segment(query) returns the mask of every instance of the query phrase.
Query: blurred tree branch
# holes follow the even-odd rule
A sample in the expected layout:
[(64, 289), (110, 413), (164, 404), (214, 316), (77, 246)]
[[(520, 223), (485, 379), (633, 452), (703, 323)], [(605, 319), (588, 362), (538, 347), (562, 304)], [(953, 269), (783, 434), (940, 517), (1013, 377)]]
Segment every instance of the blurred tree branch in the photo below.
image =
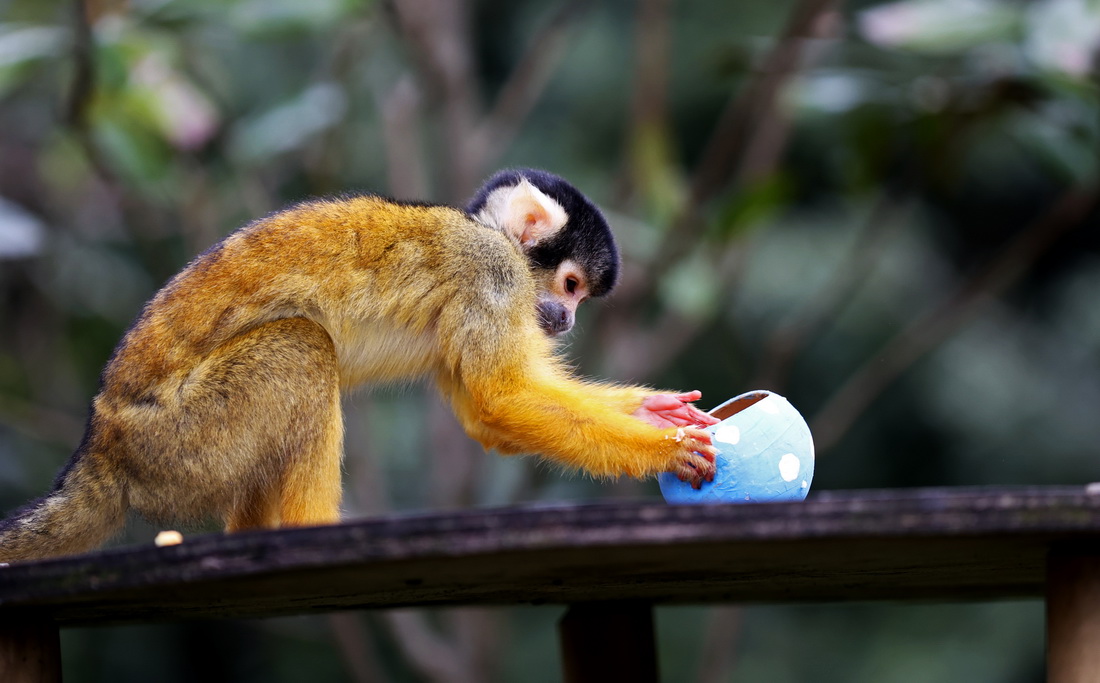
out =
[(374, 643), (359, 614), (345, 612), (327, 615), (327, 620), (352, 679), (357, 683), (382, 683), (388, 679), (380, 665)]
[[(343, 189), (348, 147), (345, 142), (349, 138), (348, 123), (352, 117), (345, 115), (323, 135), (316, 145), (308, 150), (302, 162), (309, 175), (312, 194), (329, 194)], [(371, 30), (374, 26), (371, 22), (357, 18), (339, 30), (333, 41), (328, 60), (310, 81), (319, 82), (331, 81), (342, 84), (348, 92), (358, 86), (351, 77), (357, 65), (370, 57), (367, 47), (373, 44)]]
[(742, 609), (737, 606), (720, 606), (710, 608), (700, 660), (698, 678), (698, 683), (723, 683), (731, 680), (737, 660), (738, 645), (742, 633), (744, 617)]
[(429, 88), (428, 92), (441, 108), (441, 121), (447, 161), (444, 168), (444, 200), (459, 203), (471, 194), (488, 167), (506, 150), (545, 88), (554, 70), (564, 53), (565, 35), (586, 5), (578, 0), (565, 2), (531, 40), (528, 48), (514, 67), (487, 113), (483, 113), (478, 103), (480, 84), (474, 75), (468, 4), (463, 0), (395, 0), (392, 4), (396, 21)]
[(917, 361), (978, 315), (984, 306), (1017, 282), (1039, 258), (1067, 232), (1082, 225), (1084, 218), (1097, 206), (1098, 188), (1077, 186), (1066, 189), (1044, 214), (1020, 232), (999, 251), (986, 266), (960, 285), (954, 293), (937, 306), (917, 317), (885, 344), (881, 352), (870, 357), (826, 402), (810, 422), (818, 452), (826, 452), (839, 442), (858, 418), (884, 390)]
[[(803, 66), (807, 40), (830, 35), (836, 30), (832, 19), (838, 0), (802, 0), (792, 9), (784, 29), (747, 85), (733, 94), (715, 126), (691, 180), (686, 199), (654, 253), (654, 260), (641, 271), (626, 273), (616, 295), (616, 304), (599, 321), (598, 336), (604, 348), (615, 349), (614, 375), (629, 378), (655, 374), (688, 346), (713, 319), (706, 317), (688, 318), (672, 307), (662, 310), (655, 323), (646, 328), (636, 318), (644, 303), (656, 299), (657, 289), (672, 269), (683, 262), (697, 245), (707, 223), (700, 209), (733, 178), (749, 183), (771, 173), (779, 161), (789, 121), (779, 114), (779, 95)], [(669, 16), (667, 0), (641, 0), (636, 18), (636, 75), (633, 114), (635, 135), (665, 123), (666, 70), (649, 68), (655, 63), (669, 61)], [(731, 245), (717, 258), (716, 273), (717, 291), (727, 291), (737, 279), (744, 256), (736, 245)]]
[(94, 41), (88, 10), (84, 0), (72, 0), (71, 8), (73, 23), (72, 57), (73, 67), (73, 77), (68, 94), (65, 119), (67, 124), (76, 131), (87, 131), (87, 114), (94, 91), (95, 74)]
[(65, 122), (76, 139), (93, 171), (106, 186), (114, 188), (120, 181), (107, 161), (95, 140), (89, 119), (89, 112), (96, 88), (95, 44), (89, 7), (84, 0), (72, 0), (73, 36), (72, 50), (73, 74), (67, 101)]
[(163, 222), (160, 213), (130, 190), (116, 172), (96, 139), (90, 116), (91, 107), (97, 91), (96, 51), (93, 9), (85, 0), (72, 0), (73, 42), (71, 55), (74, 72), (66, 105), (65, 123), (82, 151), (95, 176), (108, 192), (123, 216), (123, 227), (143, 256), (143, 261), (157, 280), (167, 278), (179, 266), (149, 242), (148, 235), (160, 232)]
[(84, 429), (84, 422), (78, 417), (68, 412), (45, 406), (34, 404), (11, 395), (0, 395), (0, 422), (14, 431), (23, 433), (30, 437), (45, 443), (51, 443), (64, 448), (71, 448), (73, 444), (78, 441)]
[(776, 131), (766, 132), (770, 128), (785, 128), (789, 123), (779, 107), (782, 90), (806, 65), (804, 61), (809, 41), (836, 35), (838, 24), (836, 12), (840, 0), (801, 0), (791, 11), (785, 27), (749, 82), (728, 104), (719, 119), (692, 180), (690, 206), (697, 206), (707, 201), (733, 178), (744, 181), (770, 173), (782, 148), (774, 143), (785, 137)]
[(467, 144), (476, 126), (478, 85), (473, 73), (472, 56), (469, 33), (468, 4), (463, 0), (395, 0), (391, 5), (399, 28), (412, 55), (429, 87), (427, 91), (439, 105), (445, 162), (442, 169), (444, 178), (443, 199), (449, 202), (459, 202), (472, 191), (481, 173), (476, 160), (468, 153)]
[(671, 0), (638, 0), (635, 22), (635, 54), (634, 91), (632, 97), (632, 123), (635, 137), (641, 134), (649, 127), (656, 127), (663, 133), (667, 132), (667, 97), (669, 65), (671, 61)]
[(380, 98), (383, 130), (382, 140), (385, 147), (389, 190), (397, 198), (414, 198), (428, 196), (428, 176), (425, 168), (424, 149), (420, 131), (422, 98), (420, 89), (412, 77), (405, 74)]
[(828, 281), (814, 291), (791, 320), (777, 327), (770, 335), (764, 347), (765, 353), (755, 378), (750, 385), (782, 391), (786, 384), (793, 364), (799, 352), (837, 316), (839, 310), (851, 300), (866, 278), (868, 265), (874, 263), (893, 227), (898, 225), (898, 214), (903, 212), (908, 204), (899, 194), (908, 190), (884, 190), (879, 195), (858, 232), (852, 248), (841, 263), (834, 268)]
[[(773, 144), (754, 149), (751, 144), (765, 128), (785, 125), (779, 111), (779, 97), (783, 89), (801, 69), (808, 40), (829, 35), (834, 29), (830, 18), (839, 0), (801, 0), (793, 9), (783, 30), (747, 84), (732, 96), (711, 133), (703, 155), (692, 176), (688, 197), (681, 215), (672, 223), (658, 252), (661, 256), (650, 282), (656, 282), (693, 247), (702, 231), (703, 219), (699, 209), (733, 179), (747, 180), (738, 174), (743, 171), (756, 177), (774, 167), (782, 148)], [(646, 297), (652, 293), (652, 286), (645, 291)]]
[(475, 676), (462, 653), (451, 639), (442, 637), (432, 630), (422, 612), (410, 610), (393, 610), (382, 613), (381, 618), (393, 635), (399, 647), (410, 663), (422, 676), (435, 683), (475, 683), (481, 679)]
[(591, 4), (580, 0), (569, 0), (562, 3), (530, 41), (526, 50), (510, 73), (489, 110), (470, 138), (468, 153), (482, 169), (493, 166), (512, 142), (544, 90), (565, 52), (567, 33)]

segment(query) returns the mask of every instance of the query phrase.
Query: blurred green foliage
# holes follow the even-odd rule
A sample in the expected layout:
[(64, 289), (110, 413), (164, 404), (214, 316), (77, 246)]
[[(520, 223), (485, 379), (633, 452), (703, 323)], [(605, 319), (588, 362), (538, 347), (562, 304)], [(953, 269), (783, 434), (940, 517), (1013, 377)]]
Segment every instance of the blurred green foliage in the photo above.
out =
[[(0, 0), (0, 508), (10, 509), (43, 492), (76, 443), (101, 365), (143, 302), (188, 259), (242, 223), (312, 194), (365, 191), (458, 203), (491, 171), (506, 164), (544, 167), (568, 177), (606, 208), (628, 260), (623, 285), (610, 303), (589, 305), (566, 351), (586, 373), (703, 391), (708, 405), (757, 386), (782, 392), (811, 420), (820, 451), (814, 489), (962, 485), (1080, 484), (1100, 478), (1100, 237), (1097, 193), (1100, 180), (1100, 6), (1093, 0), (734, 3), (712, 0), (609, 0), (600, 3), (485, 0), (85, 0)], [(559, 608), (471, 610), (69, 631), (63, 634), (68, 681), (559, 680), (552, 628)], [(905, 607), (873, 605), (659, 610), (663, 679), (711, 681), (1038, 681), (1042, 674), (1041, 605), (1005, 602), (997, 605)], [(593, 482), (523, 460), (481, 455), (422, 390), (353, 397), (348, 404), (348, 514), (559, 500), (657, 496), (652, 484)], [(124, 542), (148, 543), (154, 531), (137, 521)]]

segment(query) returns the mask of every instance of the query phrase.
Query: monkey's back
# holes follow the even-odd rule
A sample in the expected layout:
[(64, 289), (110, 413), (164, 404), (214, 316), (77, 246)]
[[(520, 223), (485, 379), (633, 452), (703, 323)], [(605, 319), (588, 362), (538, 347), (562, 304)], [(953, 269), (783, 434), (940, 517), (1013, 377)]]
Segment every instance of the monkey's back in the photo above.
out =
[(364, 376), (391, 382), (433, 370), (427, 352), (438, 344), (435, 334), (442, 318), (451, 327), (462, 327), (461, 320), (446, 320), (472, 314), (471, 307), (512, 311), (515, 297), (534, 299), (522, 254), (504, 235), (472, 221), (465, 213), (449, 207), (400, 203), (373, 196), (307, 201), (242, 227), (192, 261), (151, 299), (116, 349), (103, 374), (103, 396), (149, 404), (168, 399), (182, 386), (197, 363), (220, 344), (268, 321), (301, 316), (319, 323), (334, 340), (346, 386), (355, 386)]

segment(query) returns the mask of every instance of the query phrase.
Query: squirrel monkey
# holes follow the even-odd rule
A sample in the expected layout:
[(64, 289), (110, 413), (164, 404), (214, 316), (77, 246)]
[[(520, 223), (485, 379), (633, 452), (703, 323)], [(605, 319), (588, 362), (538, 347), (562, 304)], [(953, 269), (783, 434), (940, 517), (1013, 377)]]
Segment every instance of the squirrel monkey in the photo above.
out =
[(616, 282), (620, 256), (600, 210), (565, 180), (542, 171), (512, 170), (494, 175), (464, 210), (364, 196), (307, 201), (244, 226), (196, 258), (152, 297), (117, 347), (104, 370), (83, 440), (49, 492), (0, 523), (0, 563), (82, 552), (102, 544), (121, 528), (130, 509), (153, 521), (223, 520), (227, 530), (336, 523), (340, 519), (342, 443), (341, 392), (362, 385), (432, 377), (470, 437), (503, 453), (539, 453), (564, 466), (583, 469), (596, 476), (649, 476), (669, 470), (696, 484), (713, 477), (715, 451), (703, 426), (717, 421), (691, 405), (699, 392), (676, 394), (576, 379), (556, 356), (552, 338), (570, 329), (578, 303), (608, 293)]

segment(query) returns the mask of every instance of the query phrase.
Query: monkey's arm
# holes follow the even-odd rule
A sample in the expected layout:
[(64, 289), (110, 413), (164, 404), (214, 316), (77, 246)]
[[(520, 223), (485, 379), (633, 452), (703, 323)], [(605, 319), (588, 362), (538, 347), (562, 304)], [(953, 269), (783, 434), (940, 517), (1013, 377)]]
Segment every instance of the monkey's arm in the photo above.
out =
[(706, 426), (717, 424), (719, 420), (691, 404), (700, 399), (702, 394), (698, 391), (684, 392), (675, 392), (651, 389), (646, 387), (604, 383), (597, 384), (589, 383), (585, 386), (591, 395), (600, 397), (601, 402), (659, 427), (692, 426)]
[[(456, 414), (468, 433), (487, 447), (506, 453), (539, 453), (567, 467), (579, 468), (597, 476), (629, 476), (641, 478), (668, 471), (695, 483), (713, 478), (715, 453), (709, 435), (701, 430), (676, 424), (664, 429), (655, 427), (656, 421), (629, 412), (642, 410), (649, 396), (672, 397), (682, 408), (683, 404), (676, 395), (663, 395), (638, 387), (619, 387), (577, 380), (560, 367), (553, 358), (536, 352), (520, 365), (487, 362), (477, 369), (466, 367), (459, 382), (454, 377), (440, 381), (440, 388), (450, 396)], [(647, 410), (651, 416), (660, 416), (661, 408)], [(641, 400), (624, 400), (631, 392)]]
[(470, 233), (469, 240), (454, 247), (453, 261), (465, 264), (462, 281), (468, 284), (443, 302), (434, 318), (438, 352), (436, 376), (440, 389), (449, 396), (456, 414), (469, 434), (486, 446), (503, 452), (540, 454), (565, 466), (581, 468), (594, 475), (644, 477), (670, 471), (696, 484), (713, 477), (715, 454), (709, 433), (691, 426), (660, 429), (630, 414), (643, 408), (642, 417), (660, 415), (665, 408), (645, 405), (651, 390), (583, 381), (572, 375), (556, 357), (552, 343), (540, 328), (535, 314), (536, 294), (529, 267), (514, 245), (487, 231)]
[(691, 404), (701, 398), (701, 392), (697, 391), (675, 393), (634, 386), (607, 384), (587, 384), (589, 393), (600, 397), (602, 402), (659, 428), (695, 426), (702, 427), (716, 424), (721, 421)]

